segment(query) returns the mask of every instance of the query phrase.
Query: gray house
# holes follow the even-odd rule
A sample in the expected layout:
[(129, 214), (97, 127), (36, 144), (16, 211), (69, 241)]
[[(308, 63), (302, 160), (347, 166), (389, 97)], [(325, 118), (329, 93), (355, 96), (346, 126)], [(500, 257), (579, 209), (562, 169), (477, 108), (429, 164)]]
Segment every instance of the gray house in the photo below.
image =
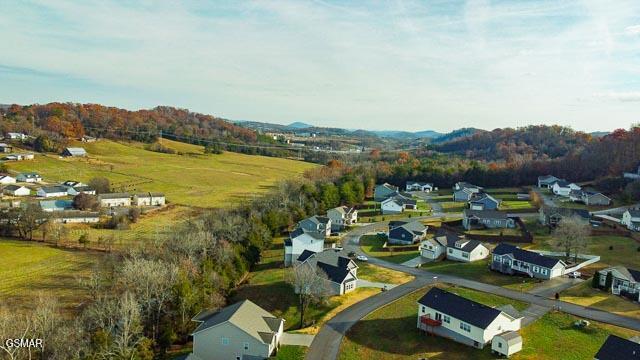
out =
[(615, 266), (598, 271), (599, 279), (599, 285), (604, 288), (606, 284), (606, 278), (608, 273), (612, 273), (612, 278), (611, 289), (606, 289), (617, 295), (625, 295), (637, 301), (640, 301), (640, 271), (620, 266)]
[(317, 253), (309, 250), (304, 250), (297, 260), (302, 266), (312, 266), (323, 273), (327, 275), (327, 287), (333, 295), (342, 295), (356, 289), (357, 285), (357, 271), (358, 267), (353, 260), (346, 256), (336, 249), (328, 249)]
[(331, 232), (331, 219), (327, 217), (315, 215), (311, 217), (304, 219), (298, 222), (298, 227), (302, 228), (306, 232), (314, 232), (324, 237), (330, 236)]
[(488, 194), (484, 193), (477, 193), (473, 194), (469, 202), (469, 208), (473, 210), (497, 210), (501, 203), (501, 200), (495, 198)]
[(476, 228), (511, 228), (515, 227), (515, 222), (513, 218), (507, 216), (507, 213), (495, 210), (479, 210), (465, 209), (463, 212), (463, 227), (468, 230)]
[(562, 179), (556, 177), (552, 175), (547, 175), (543, 176), (539, 176), (538, 179), (538, 188), (545, 188), (550, 189), (553, 185), (556, 182), (560, 181), (564, 181), (566, 180)]
[(424, 225), (419, 221), (414, 221), (409, 222), (401, 221), (392, 221), (389, 223), (388, 242), (389, 244), (406, 245), (410, 245), (425, 239), (426, 237), (428, 227)]
[(612, 200), (608, 197), (600, 192), (583, 190), (574, 190), (570, 192), (569, 197), (571, 201), (583, 203), (587, 205), (594, 206), (606, 206), (611, 204)]
[(453, 201), (458, 202), (467, 202), (471, 200), (474, 195), (483, 192), (483, 188), (466, 182), (459, 182), (454, 185), (453, 190)]
[(386, 183), (380, 185), (376, 185), (374, 192), (374, 200), (379, 202), (382, 201), (395, 194), (400, 190), (396, 186)]
[(276, 351), (279, 346), (284, 326), (284, 319), (276, 317), (249, 300), (245, 300), (215, 311), (206, 310), (195, 316), (192, 320), (200, 324), (193, 333), (193, 351), (186, 359), (193, 360), (246, 359), (267, 359)]
[(539, 211), (539, 221), (541, 224), (553, 227), (557, 225), (563, 218), (568, 217), (578, 217), (586, 221), (590, 220), (590, 215), (588, 211), (584, 209), (577, 209), (556, 207), (546, 206), (542, 206)]
[(511, 275), (518, 274), (526, 275), (530, 277), (544, 279), (550, 279), (562, 275), (566, 266), (565, 263), (558, 259), (542, 255), (536, 252), (525, 250), (509, 244), (501, 243), (492, 251), (492, 260), (490, 266), (492, 270)]

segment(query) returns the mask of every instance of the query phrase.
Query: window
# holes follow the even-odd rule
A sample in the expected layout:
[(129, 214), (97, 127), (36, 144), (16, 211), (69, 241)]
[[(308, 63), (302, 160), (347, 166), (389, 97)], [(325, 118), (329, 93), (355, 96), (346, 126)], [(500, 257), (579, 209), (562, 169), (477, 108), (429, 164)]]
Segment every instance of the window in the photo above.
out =
[(249, 350), (249, 344), (248, 342), (244, 342), (243, 344), (244, 350)]
[(498, 342), (498, 348), (502, 348), (502, 343), (500, 342)]
[(470, 332), (471, 328), (470, 329), (470, 325), (466, 324), (467, 323), (460, 322), (460, 329), (461, 329), (467, 332)]
[(442, 314), (437, 312), (435, 314), (435, 319), (438, 320), (442, 320)]
[(534, 266), (533, 269), (534, 272), (540, 272), (540, 270), (539, 266)]
[(422, 313), (425, 313), (426, 311), (426, 307), (424, 306), (422, 306)]
[(462, 253), (462, 257), (465, 258), (469, 258), (469, 254), (467, 253)]
[(542, 274), (545, 275), (547, 275), (548, 271), (547, 269), (543, 268), (542, 270)]
[(499, 263), (500, 260), (500, 256), (496, 255), (494, 255), (494, 261), (498, 261)]
[(221, 344), (227, 346), (225, 345), (229, 345), (229, 338), (223, 337), (221, 339)]
[(453, 249), (449, 248), (448, 251), (449, 253), (453, 253)]
[(443, 320), (445, 323), (450, 323), (450, 317), (446, 315), (444, 315)]

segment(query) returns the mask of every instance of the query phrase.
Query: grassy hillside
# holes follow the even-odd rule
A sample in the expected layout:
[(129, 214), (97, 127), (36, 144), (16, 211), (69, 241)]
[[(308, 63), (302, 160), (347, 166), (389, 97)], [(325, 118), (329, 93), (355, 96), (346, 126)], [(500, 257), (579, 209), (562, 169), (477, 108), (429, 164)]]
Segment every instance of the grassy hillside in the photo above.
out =
[(92, 253), (56, 248), (33, 242), (19, 241), (0, 239), (0, 258), (2, 262), (0, 269), (0, 303), (5, 303), (14, 306), (28, 308), (34, 304), (34, 298), (40, 291), (46, 296), (57, 298), (67, 309), (72, 310), (83, 301), (87, 295), (79, 285), (79, 280), (89, 274), (91, 268), (99, 263), (100, 257)]
[(121, 143), (108, 140), (101, 140), (95, 143), (75, 144), (85, 148), (90, 155), (88, 159), (63, 159), (54, 154), (37, 155), (35, 160), (11, 163), (9, 169), (16, 172), (29, 171), (37, 171), (48, 181), (63, 181), (69, 179), (87, 181), (93, 177), (100, 176), (109, 178), (117, 190), (130, 191), (157, 191), (165, 193), (169, 202), (183, 205), (205, 207), (228, 207), (242, 199), (266, 190), (277, 181), (301, 175), (306, 170), (317, 165), (299, 161), (277, 158), (247, 155), (228, 152), (218, 155), (204, 155), (202, 147), (193, 145), (163, 140), (162, 145), (175, 149), (181, 154), (166, 154), (145, 150), (141, 143)]

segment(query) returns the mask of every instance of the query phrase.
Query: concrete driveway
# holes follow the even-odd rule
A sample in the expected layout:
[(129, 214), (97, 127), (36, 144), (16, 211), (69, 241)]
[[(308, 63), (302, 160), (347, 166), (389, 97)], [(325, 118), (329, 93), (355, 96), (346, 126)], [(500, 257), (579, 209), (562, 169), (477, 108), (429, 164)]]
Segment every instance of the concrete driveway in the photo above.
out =
[(315, 335), (307, 334), (301, 334), (285, 332), (282, 335), (280, 342), (283, 345), (289, 345), (302, 346), (309, 347), (314, 339)]

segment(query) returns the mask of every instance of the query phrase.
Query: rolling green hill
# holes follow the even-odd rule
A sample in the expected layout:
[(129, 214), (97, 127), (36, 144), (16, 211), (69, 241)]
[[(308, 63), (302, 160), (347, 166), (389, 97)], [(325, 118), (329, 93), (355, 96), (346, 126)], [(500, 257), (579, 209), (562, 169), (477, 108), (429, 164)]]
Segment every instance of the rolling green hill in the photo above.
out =
[(266, 190), (279, 180), (300, 176), (304, 171), (318, 165), (287, 159), (248, 155), (229, 152), (217, 155), (203, 153), (203, 147), (162, 139), (162, 145), (176, 150), (179, 154), (166, 154), (145, 150), (142, 143), (124, 143), (107, 140), (102, 140), (92, 143), (79, 143), (73, 145), (85, 147), (90, 156), (86, 159), (76, 158), (64, 159), (55, 154), (37, 154), (35, 160), (10, 163), (9, 168), (12, 172), (35, 171), (41, 174), (46, 181), (57, 182), (71, 179), (85, 182), (97, 176), (109, 178), (115, 191), (127, 191), (131, 192), (150, 191), (164, 192), (169, 202), (182, 205), (202, 207), (228, 207), (243, 199)]

